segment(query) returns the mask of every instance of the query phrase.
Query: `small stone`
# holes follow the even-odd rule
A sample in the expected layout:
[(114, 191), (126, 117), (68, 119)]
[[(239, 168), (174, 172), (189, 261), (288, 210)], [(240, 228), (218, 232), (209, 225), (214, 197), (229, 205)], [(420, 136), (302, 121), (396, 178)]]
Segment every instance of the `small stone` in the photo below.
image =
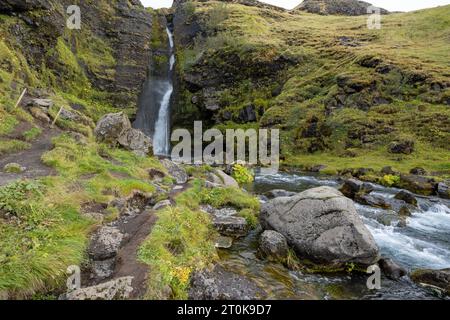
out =
[(225, 235), (223, 236), (240, 237), (247, 235), (248, 227), (247, 222), (244, 218), (240, 217), (228, 216), (229, 217), (223, 216), (225, 217), (215, 217), (213, 220), (213, 224), (220, 234)]
[(153, 208), (154, 211), (157, 211), (163, 209), (163, 208), (171, 206), (172, 204), (170, 200), (165, 200), (158, 202)]
[(17, 174), (22, 173), (27, 170), (26, 169), (26, 168), (17, 163), (9, 163), (4, 166), (4, 171), (7, 173), (15, 173)]
[(386, 258), (382, 258), (378, 263), (381, 269), (385, 275), (389, 278), (393, 280), (397, 280), (404, 276), (405, 276), (409, 273), (405, 269), (396, 264), (392, 259)]
[(402, 200), (407, 203), (412, 205), (417, 206), (417, 200), (411, 192), (404, 190), (401, 191), (395, 195), (395, 199)]
[(215, 243), (215, 247), (221, 249), (227, 249), (231, 248), (231, 247), (233, 243), (233, 238), (224, 236), (219, 236), (216, 241)]
[(427, 175), (427, 171), (424, 169), (420, 167), (415, 167), (417, 168), (414, 168), (410, 170), (410, 174), (423, 176)]
[(119, 249), (124, 236), (117, 227), (103, 226), (91, 237), (91, 241), (89, 249), (89, 254), (93, 260), (104, 260), (109, 259), (115, 257)]
[(41, 108), (37, 107), (31, 107), (29, 110), (32, 116), (36, 119), (41, 121), (45, 123), (50, 123), (51, 121), (49, 117)]
[(263, 257), (265, 257), (269, 260), (275, 261), (279, 261), (281, 262), (286, 260), (288, 256), (288, 246), (286, 238), (281, 234), (275, 231), (269, 230), (265, 230), (262, 234), (260, 238), (260, 243), (259, 250)]

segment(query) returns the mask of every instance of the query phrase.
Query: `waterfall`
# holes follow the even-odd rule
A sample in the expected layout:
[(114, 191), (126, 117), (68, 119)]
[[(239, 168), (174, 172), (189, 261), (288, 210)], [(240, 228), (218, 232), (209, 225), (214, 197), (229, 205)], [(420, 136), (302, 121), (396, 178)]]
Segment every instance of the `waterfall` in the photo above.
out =
[(165, 156), (169, 155), (170, 149), (169, 141), (170, 139), (170, 104), (171, 98), (173, 91), (173, 86), (171, 76), (175, 62), (174, 47), (173, 35), (169, 28), (165, 28), (169, 39), (170, 50), (169, 71), (168, 79), (165, 84), (164, 93), (160, 103), (158, 115), (155, 125), (154, 133), (153, 138), (153, 146), (155, 155)]

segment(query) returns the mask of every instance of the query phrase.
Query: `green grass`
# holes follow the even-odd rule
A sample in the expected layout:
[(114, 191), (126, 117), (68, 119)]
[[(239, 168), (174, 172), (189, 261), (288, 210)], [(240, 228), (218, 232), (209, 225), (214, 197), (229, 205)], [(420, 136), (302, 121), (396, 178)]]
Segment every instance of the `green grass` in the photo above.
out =
[[(147, 299), (187, 299), (187, 292), (190, 276), (193, 271), (204, 268), (217, 259), (213, 240), (214, 234), (208, 214), (197, 210), (192, 210), (184, 206), (178, 206), (174, 208), (168, 208), (158, 212), (158, 220), (152, 230), (151, 234), (141, 247), (138, 254), (140, 261), (149, 265), (150, 269), (148, 285)], [(170, 295), (167, 294), (169, 288)]]
[(20, 140), (13, 140), (15, 139), (8, 140), (4, 140), (0, 139), (0, 155), (2, 155), (16, 152), (24, 150), (29, 148), (32, 146), (28, 143)]
[[(203, 73), (218, 66), (234, 68), (235, 56), (239, 57), (236, 80), (221, 91), (216, 91), (221, 108), (216, 116), (221, 119), (225, 113), (231, 114), (232, 120), (210, 125), (223, 130), (230, 128), (250, 128), (268, 127), (281, 129), (281, 151), (286, 165), (306, 167), (322, 164), (328, 165), (327, 174), (351, 167), (370, 167), (376, 169), (390, 165), (405, 173), (415, 166), (424, 167), (437, 176), (448, 177), (450, 128), (449, 124), (450, 110), (444, 102), (450, 90), (434, 91), (430, 89), (432, 83), (450, 83), (449, 66), (450, 6), (446, 6), (414, 12), (383, 16), (382, 30), (369, 30), (366, 25), (367, 17), (323, 16), (306, 13), (277, 12), (238, 4), (226, 4), (226, 12), (207, 36), (199, 36), (187, 47), (178, 49), (180, 73), (192, 72)], [(205, 30), (210, 30), (217, 9), (225, 4), (215, 1), (195, 2), (194, 14)], [(391, 142), (405, 137), (416, 142), (416, 150), (409, 156), (391, 154), (386, 151)], [(270, 76), (258, 78), (262, 65), (272, 62), (280, 57), (287, 57), (297, 62)], [(240, 110), (249, 105), (265, 110), (264, 115), (257, 115), (257, 122), (241, 124), (238, 118)], [(190, 100), (190, 95), (185, 88), (181, 96), (186, 97), (182, 110), (184, 117), (179, 120), (189, 119), (188, 112), (195, 120), (200, 118)], [(364, 67), (364, 60), (379, 59), (382, 65), (393, 65), (395, 70), (382, 75), (372, 67)], [(353, 47), (341, 45), (340, 36), (346, 37), (358, 45)], [(306, 136), (312, 123), (317, 123), (317, 132), (311, 136)], [(409, 79), (425, 75), (427, 80), (413, 84)], [(345, 92), (352, 86), (363, 88), (358, 92)], [(282, 86), (280, 95), (272, 96), (273, 90)], [(344, 97), (344, 103), (335, 107), (334, 101)]]
[(42, 131), (42, 129), (38, 127), (33, 127), (33, 128), (23, 133), (23, 137), (25, 140), (26, 141), (32, 141), (36, 139), (37, 137), (41, 135)]
[[(151, 193), (155, 191), (155, 187), (149, 183), (148, 169), (155, 168), (165, 171), (156, 159), (139, 157), (130, 152), (99, 145), (89, 137), (87, 145), (79, 144), (68, 135), (64, 134), (54, 139), (54, 149), (43, 155), (43, 161), (57, 170), (60, 175), (41, 179), (41, 183), (31, 182), (18, 182), (0, 189), (0, 215), (6, 215), (13, 218), (0, 219), (0, 291), (8, 292), (9, 296), (29, 298), (37, 292), (42, 294), (59, 288), (65, 284), (66, 268), (70, 265), (80, 265), (85, 259), (86, 246), (89, 234), (96, 222), (89, 220), (81, 215), (82, 204), (95, 202), (108, 204), (113, 198), (127, 196), (135, 190)], [(112, 174), (112, 172), (126, 174), (127, 178)]]
[(0, 220), (0, 291), (7, 291), (11, 297), (24, 297), (38, 290), (49, 290), (63, 284), (66, 267), (75, 264), (80, 265), (83, 260), (87, 241), (86, 235), (92, 223), (81, 217), (73, 204), (64, 202), (54, 203), (54, 199), (46, 197), (46, 186), (33, 182), (18, 182), (7, 186), (0, 188), (0, 214), (8, 214), (11, 220)]
[[(158, 220), (150, 235), (139, 250), (139, 257), (141, 261), (149, 265), (151, 271), (148, 286), (147, 299), (186, 299), (190, 275), (195, 271), (206, 267), (217, 259), (217, 254), (214, 245), (214, 240), (217, 236), (212, 227), (211, 218), (208, 214), (200, 210), (200, 204), (209, 204), (218, 208), (225, 206), (232, 206), (240, 210), (240, 215), (246, 218), (251, 227), (256, 226), (259, 209), (259, 203), (256, 198), (236, 188), (221, 188), (207, 189), (203, 187), (202, 179), (196, 179), (191, 187), (176, 198), (176, 206), (158, 212)], [(171, 295), (167, 296), (168, 288)]]

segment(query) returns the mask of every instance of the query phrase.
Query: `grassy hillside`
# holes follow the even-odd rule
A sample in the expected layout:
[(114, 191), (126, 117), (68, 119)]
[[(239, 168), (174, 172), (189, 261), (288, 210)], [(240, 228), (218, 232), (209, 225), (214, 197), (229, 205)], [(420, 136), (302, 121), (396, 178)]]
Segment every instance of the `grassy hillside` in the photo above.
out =
[[(186, 44), (179, 52), (180, 67), (187, 89), (180, 105), (186, 111), (206, 108), (200, 104), (193, 105), (191, 100), (214, 100), (221, 108), (210, 117), (216, 120), (211, 124), (223, 129), (230, 127), (269, 127), (282, 129), (282, 152), (287, 164), (306, 168), (318, 164), (326, 165), (329, 172), (351, 167), (368, 167), (378, 170), (387, 164), (404, 173), (417, 166), (423, 167), (436, 176), (450, 176), (449, 142), (450, 138), (450, 89), (449, 59), (450, 17), (450, 6), (408, 13), (383, 16), (381, 30), (367, 29), (367, 17), (326, 16), (297, 12), (282, 12), (235, 4), (227, 4), (211, 1), (207, 3), (192, 2), (184, 5), (186, 25), (198, 24), (200, 31), (194, 41)], [(406, 142), (414, 143), (414, 152), (407, 154), (389, 152), (390, 144)], [(217, 73), (226, 80), (207, 83), (200, 75), (208, 70), (212, 76)], [(240, 117), (242, 110), (250, 105), (256, 114), (256, 121)], [(214, 88), (215, 96), (205, 95), (205, 88)]]

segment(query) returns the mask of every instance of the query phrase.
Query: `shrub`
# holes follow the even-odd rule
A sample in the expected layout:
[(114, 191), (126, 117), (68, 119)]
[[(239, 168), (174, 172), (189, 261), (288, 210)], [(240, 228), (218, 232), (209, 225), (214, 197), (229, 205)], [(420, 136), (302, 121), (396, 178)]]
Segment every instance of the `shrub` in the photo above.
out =
[(254, 177), (252, 172), (248, 169), (242, 165), (236, 164), (233, 168), (233, 173), (232, 175), (235, 180), (240, 184), (238, 185), (244, 185), (250, 183), (254, 181)]

